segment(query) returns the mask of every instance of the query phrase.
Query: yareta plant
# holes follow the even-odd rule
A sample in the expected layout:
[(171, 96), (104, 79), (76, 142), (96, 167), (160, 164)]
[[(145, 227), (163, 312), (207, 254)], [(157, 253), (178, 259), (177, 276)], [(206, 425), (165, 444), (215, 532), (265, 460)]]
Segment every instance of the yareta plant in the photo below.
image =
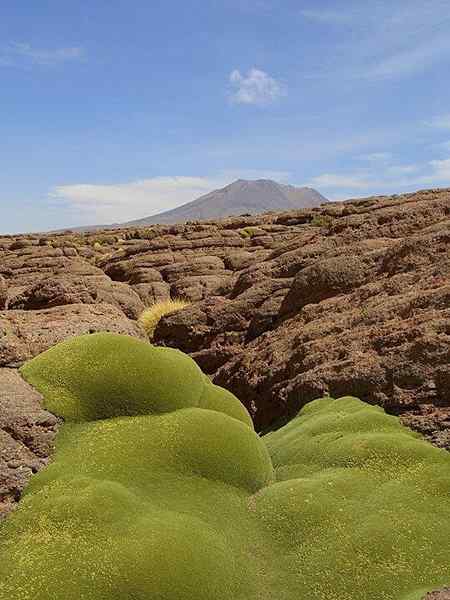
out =
[(420, 600), (427, 591), (450, 583), (450, 455), (428, 444), (380, 409), (353, 398), (321, 399), (308, 404), (288, 425), (261, 438), (255, 432), (246, 409), (231, 393), (212, 385), (190, 358), (175, 350), (159, 348), (125, 336), (98, 334), (71, 339), (37, 357), (22, 367), (22, 375), (44, 395), (46, 407), (64, 418), (52, 464), (33, 478), (15, 512), (2, 523), (0, 531), (0, 600)]

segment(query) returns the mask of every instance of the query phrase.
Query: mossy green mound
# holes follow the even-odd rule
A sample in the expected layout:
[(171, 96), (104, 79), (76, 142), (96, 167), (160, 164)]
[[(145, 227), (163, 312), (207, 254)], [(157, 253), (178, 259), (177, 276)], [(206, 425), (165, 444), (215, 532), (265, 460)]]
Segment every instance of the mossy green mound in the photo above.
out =
[(261, 438), (253, 431), (247, 412), (233, 395), (211, 384), (190, 359), (177, 351), (156, 348), (123, 336), (105, 334), (73, 338), (24, 365), (23, 375), (44, 394), (47, 407), (67, 419), (59, 434), (54, 462), (34, 477), (16, 511), (0, 527), (0, 600), (419, 600), (427, 591), (450, 583), (450, 456), (423, 441), (377, 407), (371, 407), (354, 398), (322, 399), (309, 403), (291, 423)]
[(229, 411), (234, 416), (251, 425), (251, 418), (240, 402), (231, 394), (225, 390), (209, 393), (211, 384), (193, 360), (183, 353), (174, 349), (156, 347), (131, 337), (108, 333), (101, 333), (73, 338), (59, 344), (28, 362), (21, 369), (22, 376), (44, 394), (46, 408), (72, 422), (80, 422), (124, 416), (164, 413), (187, 407), (196, 407), (211, 395), (215, 405), (220, 404), (222, 413)]
[(450, 455), (432, 446), (415, 433), (401, 426), (396, 417), (386, 415), (381, 408), (368, 405), (355, 398), (347, 397), (336, 400), (327, 398), (309, 403), (296, 418), (279, 430), (264, 436), (276, 473), (277, 482), (258, 493), (258, 511), (282, 550), (288, 549), (289, 562), (285, 554), (274, 561), (280, 573), (287, 571), (300, 576), (280, 580), (281, 598), (295, 598), (291, 591), (296, 588), (299, 598), (308, 598), (307, 587), (312, 598), (356, 600), (365, 599), (419, 600), (430, 590), (450, 581)]

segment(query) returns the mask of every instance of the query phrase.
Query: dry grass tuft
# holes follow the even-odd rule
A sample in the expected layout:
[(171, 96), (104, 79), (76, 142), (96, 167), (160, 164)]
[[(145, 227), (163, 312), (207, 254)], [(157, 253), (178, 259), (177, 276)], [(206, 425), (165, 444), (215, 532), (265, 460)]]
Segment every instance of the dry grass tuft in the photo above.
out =
[(147, 333), (150, 339), (152, 339), (156, 327), (163, 316), (169, 314), (176, 312), (185, 308), (192, 303), (188, 301), (180, 298), (175, 299), (171, 299), (164, 301), (156, 302), (142, 313), (139, 319), (139, 322), (143, 327)]

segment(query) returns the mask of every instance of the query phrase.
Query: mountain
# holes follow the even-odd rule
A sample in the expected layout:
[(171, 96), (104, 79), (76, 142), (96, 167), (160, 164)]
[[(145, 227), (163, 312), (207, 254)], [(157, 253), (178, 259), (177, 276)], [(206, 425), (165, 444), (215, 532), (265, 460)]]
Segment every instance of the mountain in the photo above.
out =
[(271, 211), (279, 211), (302, 208), (316, 207), (328, 200), (314, 189), (306, 187), (298, 187), (280, 184), (274, 181), (263, 179), (252, 181), (240, 179), (223, 188), (213, 191), (177, 208), (154, 215), (122, 224), (122, 226), (142, 226), (154, 224), (164, 224), (181, 223), (186, 221), (216, 219), (232, 215), (239, 215), (244, 213), (255, 214)]

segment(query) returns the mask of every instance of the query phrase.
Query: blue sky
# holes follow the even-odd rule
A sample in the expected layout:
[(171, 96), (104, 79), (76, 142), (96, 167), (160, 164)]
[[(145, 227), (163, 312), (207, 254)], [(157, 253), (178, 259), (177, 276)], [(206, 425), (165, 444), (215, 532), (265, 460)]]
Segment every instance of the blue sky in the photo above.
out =
[(446, 0), (340, 0), (182, 0), (93, 0), (81, 3), (64, 0), (15, 0), (0, 7), (0, 174), (0, 232), (15, 232), (130, 220), (166, 210), (239, 178), (272, 178), (285, 183), (313, 186), (332, 200), (450, 185), (450, 2)]

